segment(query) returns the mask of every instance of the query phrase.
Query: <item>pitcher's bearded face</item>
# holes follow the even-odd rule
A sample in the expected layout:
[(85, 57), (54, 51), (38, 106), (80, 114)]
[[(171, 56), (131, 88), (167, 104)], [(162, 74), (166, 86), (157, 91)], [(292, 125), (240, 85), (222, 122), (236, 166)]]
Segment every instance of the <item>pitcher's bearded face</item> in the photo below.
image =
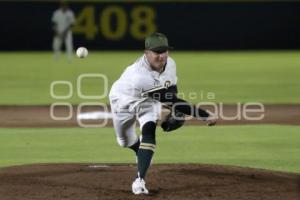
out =
[(160, 52), (156, 52), (149, 50), (145, 50), (145, 54), (148, 61), (153, 70), (160, 72), (164, 67), (166, 64), (168, 56), (168, 51)]

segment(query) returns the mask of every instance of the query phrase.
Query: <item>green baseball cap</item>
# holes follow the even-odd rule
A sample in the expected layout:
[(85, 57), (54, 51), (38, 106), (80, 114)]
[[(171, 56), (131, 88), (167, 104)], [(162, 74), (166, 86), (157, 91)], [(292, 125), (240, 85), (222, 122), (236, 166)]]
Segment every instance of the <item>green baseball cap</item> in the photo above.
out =
[(165, 35), (161, 33), (155, 32), (148, 36), (145, 40), (145, 49), (150, 50), (156, 52), (163, 52), (173, 48), (169, 46), (167, 37)]

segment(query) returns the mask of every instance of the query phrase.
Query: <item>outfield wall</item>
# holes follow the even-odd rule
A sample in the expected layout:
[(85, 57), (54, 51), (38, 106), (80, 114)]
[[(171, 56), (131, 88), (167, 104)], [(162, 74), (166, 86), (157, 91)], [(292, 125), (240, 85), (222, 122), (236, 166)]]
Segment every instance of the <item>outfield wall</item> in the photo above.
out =
[[(300, 2), (292, 1), (245, 2), (241, 1), (228, 2), (218, 1), (208, 2), (202, 1), (184, 2), (144, 2), (134, 1), (126, 2), (85, 1), (81, 2), (73, 2), (69, 5), (75, 12), (78, 24), (74, 28), (75, 46), (83, 45), (93, 49), (109, 49), (130, 50), (143, 48), (143, 40), (145, 36), (154, 31), (158, 31), (168, 34), (171, 45), (180, 50), (208, 50), (231, 49), (300, 49)], [(1, 25), (0, 34), (0, 50), (50, 50), (52, 41), (51, 20), (52, 13), (58, 6), (57, 2), (21, 1), (0, 2), (0, 21)]]

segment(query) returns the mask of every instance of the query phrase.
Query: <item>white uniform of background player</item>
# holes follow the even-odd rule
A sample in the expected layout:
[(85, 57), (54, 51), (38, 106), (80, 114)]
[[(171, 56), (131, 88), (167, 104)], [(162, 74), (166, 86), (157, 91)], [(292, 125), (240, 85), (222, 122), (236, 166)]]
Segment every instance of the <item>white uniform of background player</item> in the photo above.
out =
[(66, 3), (62, 3), (60, 8), (54, 11), (54, 12), (52, 16), (52, 20), (54, 32), (53, 44), (54, 58), (57, 59), (59, 58), (61, 51), (62, 43), (63, 45), (64, 42), (69, 62), (72, 58), (73, 48), (73, 40), (71, 27), (75, 22), (75, 17), (73, 11), (69, 9), (67, 4)]
[(153, 99), (145, 98), (142, 97), (142, 93), (151, 89), (173, 85), (176, 85), (177, 81), (176, 70), (176, 66), (175, 62), (172, 58), (168, 57), (166, 66), (162, 74), (156, 71), (155, 71), (150, 67), (149, 63), (144, 55), (133, 64), (127, 68), (118, 80), (113, 85), (109, 96), (112, 109), (114, 126), (118, 142), (120, 146), (127, 147), (132, 146), (138, 139), (135, 132), (135, 121), (139, 120), (140, 130), (146, 122), (151, 121), (155, 122), (160, 119), (161, 107), (161, 103)]

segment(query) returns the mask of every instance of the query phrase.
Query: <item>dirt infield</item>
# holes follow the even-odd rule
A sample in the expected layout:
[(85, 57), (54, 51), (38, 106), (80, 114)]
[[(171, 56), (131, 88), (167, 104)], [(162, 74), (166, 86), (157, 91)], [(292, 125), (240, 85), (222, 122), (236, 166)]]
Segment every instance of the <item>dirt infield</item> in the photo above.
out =
[[(72, 107), (73, 112), (70, 119), (66, 120), (53, 120), (50, 116), (50, 106), (0, 106), (0, 127), (74, 127), (78, 126), (77, 115), (77, 106)], [(279, 124), (300, 125), (300, 105), (296, 104), (294, 105), (264, 105), (265, 110), (264, 113), (264, 118), (260, 120), (246, 120), (245, 118), (230, 120), (219, 120), (218, 123), (220, 125), (228, 125), (251, 124)], [(237, 116), (237, 105), (223, 105), (223, 115), (227, 117)], [(56, 107), (54, 111), (54, 115), (58, 117), (67, 117), (69, 114), (69, 109), (66, 107)], [(102, 111), (99, 107), (91, 106), (82, 110), (83, 112)], [(83, 120), (83, 124), (101, 124), (103, 120)], [(195, 120), (190, 120), (185, 123), (188, 125), (203, 125), (203, 123)], [(111, 126), (112, 124), (111, 120), (108, 120), (107, 126)], [(253, 117), (258, 115), (254, 113), (249, 113)], [(257, 114), (261, 116), (261, 113)]]
[(41, 165), (29, 165), (4, 168), (0, 169), (0, 200), (97, 200), (112, 200), (147, 199), (166, 200), (164, 199), (181, 200), (194, 200), (198, 199), (209, 200), (294, 200), (300, 200), (300, 174), (285, 173), (263, 170), (258, 170), (246, 168), (223, 166), (177, 164), (171, 165), (153, 165), (150, 169), (147, 181), (147, 185), (150, 190), (150, 195), (146, 196), (136, 196), (131, 193), (131, 189), (132, 177), (134, 177), (136, 165), (128, 165), (64, 164), (54, 164), (48, 165), (45, 164)]

